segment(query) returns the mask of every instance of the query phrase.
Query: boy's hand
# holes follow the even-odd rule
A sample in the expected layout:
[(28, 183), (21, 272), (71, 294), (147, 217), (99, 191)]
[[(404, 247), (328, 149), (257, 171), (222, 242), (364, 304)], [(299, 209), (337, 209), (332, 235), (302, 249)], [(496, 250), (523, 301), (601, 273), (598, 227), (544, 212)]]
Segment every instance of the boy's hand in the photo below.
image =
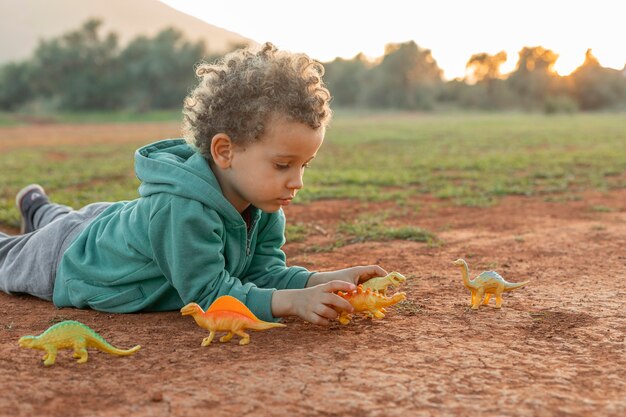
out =
[(355, 290), (355, 285), (344, 281), (333, 281), (322, 284), (313, 287), (297, 290), (278, 290), (273, 293), (272, 302), (272, 314), (277, 317), (292, 315), (296, 315), (311, 323), (321, 325), (328, 325), (330, 320), (337, 318), (339, 314), (337, 310), (352, 313), (353, 309), (349, 302), (333, 293), (337, 291), (349, 292)]
[(347, 282), (357, 285), (370, 279), (371, 278), (388, 275), (384, 269), (377, 265), (371, 265), (369, 266), (358, 266), (335, 271), (323, 272), (314, 273), (309, 279), (306, 287), (312, 287), (324, 283), (336, 280)]

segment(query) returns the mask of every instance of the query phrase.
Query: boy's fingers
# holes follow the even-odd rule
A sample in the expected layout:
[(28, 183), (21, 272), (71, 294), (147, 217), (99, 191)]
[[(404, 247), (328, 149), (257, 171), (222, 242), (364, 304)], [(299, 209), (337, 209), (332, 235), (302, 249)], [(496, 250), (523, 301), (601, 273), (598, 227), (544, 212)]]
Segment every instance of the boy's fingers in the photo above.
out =
[(335, 307), (341, 311), (345, 311), (349, 313), (353, 313), (353, 308), (351, 304), (346, 300), (339, 296), (335, 294), (329, 294), (329, 296), (324, 300), (324, 304), (330, 307)]
[(384, 269), (381, 267), (377, 265), (374, 266), (375, 271), (378, 275), (376, 276), (384, 276), (388, 275), (388, 272)]
[(316, 309), (315, 313), (320, 316), (327, 319), (335, 319), (338, 315), (337, 311), (325, 305), (321, 305)]
[(355, 285), (346, 281), (334, 280), (335, 281), (331, 281), (326, 284), (324, 290), (327, 292), (332, 292), (341, 291), (348, 292), (352, 291), (356, 289)]
[(372, 265), (368, 267), (370, 268), (368, 275), (370, 277), (385, 276), (389, 273), (381, 267), (377, 265)]
[(311, 317), (311, 319), (310, 320), (306, 320), (313, 324), (320, 325), (328, 325), (330, 321), (314, 313)]
[(359, 282), (364, 282), (370, 279), (375, 277), (379, 277), (388, 275), (388, 273), (381, 267), (377, 265), (371, 265), (367, 267), (365, 268), (367, 268), (365, 272), (361, 273), (359, 276)]

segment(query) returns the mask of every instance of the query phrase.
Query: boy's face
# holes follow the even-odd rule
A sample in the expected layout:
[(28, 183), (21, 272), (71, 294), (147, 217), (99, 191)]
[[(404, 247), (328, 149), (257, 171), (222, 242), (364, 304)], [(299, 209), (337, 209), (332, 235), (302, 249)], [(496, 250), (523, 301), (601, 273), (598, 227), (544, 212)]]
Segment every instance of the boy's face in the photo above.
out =
[(287, 120), (283, 117), (271, 117), (266, 124), (265, 131), (259, 140), (243, 147), (234, 147), (229, 169), (223, 171), (225, 181), (221, 185), (225, 196), (240, 213), (251, 204), (265, 212), (274, 212), (289, 204), (296, 194), (303, 186), (303, 174), (306, 167), (315, 156), (324, 140), (325, 128), (313, 129), (306, 124)]

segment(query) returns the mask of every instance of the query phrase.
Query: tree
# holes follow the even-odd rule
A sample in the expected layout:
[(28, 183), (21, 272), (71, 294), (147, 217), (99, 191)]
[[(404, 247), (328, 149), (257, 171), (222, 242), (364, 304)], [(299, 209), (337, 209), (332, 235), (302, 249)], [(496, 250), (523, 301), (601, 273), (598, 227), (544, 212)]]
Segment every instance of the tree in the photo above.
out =
[(349, 60), (338, 58), (331, 62), (324, 64), (325, 70), (324, 80), (330, 91), (333, 97), (333, 104), (346, 107), (355, 106), (360, 102), (363, 89), (364, 77), (371, 66), (366, 57), (361, 53)]
[(206, 55), (206, 49), (203, 42), (192, 43), (185, 40), (181, 32), (173, 28), (167, 28), (158, 33), (154, 38), (139, 37), (134, 40), (125, 48), (120, 57), (123, 68), (127, 94), (125, 100), (128, 105), (141, 111), (153, 108), (169, 108), (180, 106), (187, 92), (196, 83), (193, 66)]
[(505, 51), (502, 51), (494, 55), (486, 53), (473, 54), (466, 64), (466, 69), (469, 74), (469, 76), (465, 78), (471, 82), (487, 82), (501, 77), (500, 68), (503, 63), (507, 61), (507, 55)]
[(33, 73), (32, 65), (26, 61), (19, 63), (8, 63), (0, 68), (0, 109), (10, 111), (15, 110), (34, 97), (34, 90), (32, 85)]
[(487, 106), (493, 108), (498, 106), (498, 99), (496, 96), (497, 83), (500, 82), (501, 75), (500, 68), (503, 63), (507, 61), (507, 55), (504, 50), (494, 55), (485, 53), (473, 54), (466, 65), (466, 68), (469, 80), (484, 86), (486, 93)]
[(387, 44), (383, 60), (367, 74), (366, 81), (367, 90), (365, 97), (366, 104), (373, 107), (390, 107), (410, 109), (427, 109), (431, 107), (436, 88), (442, 84), (442, 72), (434, 59), (430, 50), (420, 48), (415, 42), (411, 41), (400, 44)]
[(573, 72), (570, 76), (573, 82), (574, 93), (581, 109), (586, 110), (594, 110), (605, 108), (626, 107), (626, 77), (619, 71), (602, 67), (597, 59), (592, 53), (591, 49), (587, 49), (584, 63)]
[(81, 28), (48, 41), (41, 41), (34, 54), (33, 62), (35, 77), (32, 85), (39, 94), (53, 99), (58, 102), (59, 107), (74, 110), (115, 108), (122, 102), (121, 85), (119, 77), (119, 68), (117, 35), (109, 33), (105, 38), (101, 38), (98, 32), (102, 22), (96, 19), (90, 19)]
[(519, 59), (515, 71), (507, 78), (507, 84), (511, 87), (512, 91), (518, 95), (519, 103), (524, 107), (529, 109), (532, 108), (542, 107), (547, 96), (555, 92), (558, 86), (558, 77), (553, 68), (555, 63), (558, 58), (557, 54), (550, 50), (540, 46), (535, 47), (524, 47), (519, 53)]

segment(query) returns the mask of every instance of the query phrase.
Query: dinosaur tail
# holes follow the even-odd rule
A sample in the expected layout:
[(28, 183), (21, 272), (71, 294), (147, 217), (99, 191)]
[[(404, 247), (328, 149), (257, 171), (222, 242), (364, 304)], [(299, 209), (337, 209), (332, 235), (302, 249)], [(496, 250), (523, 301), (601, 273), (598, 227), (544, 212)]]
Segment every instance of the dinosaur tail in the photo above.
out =
[(254, 330), (266, 330), (271, 328), (282, 327), (286, 327), (286, 325), (281, 323), (275, 323), (260, 321), (256, 322), (254, 322), (247, 328)]
[(107, 342), (103, 339), (98, 339), (94, 338), (89, 345), (95, 347), (104, 352), (112, 354), (119, 356), (127, 356), (132, 354), (139, 350), (142, 346), (138, 345), (126, 350), (117, 348), (113, 346)]
[(531, 281), (524, 281), (526, 282), (514, 283), (507, 283), (505, 287), (505, 291), (511, 291), (515, 289), (519, 288), (528, 284)]

